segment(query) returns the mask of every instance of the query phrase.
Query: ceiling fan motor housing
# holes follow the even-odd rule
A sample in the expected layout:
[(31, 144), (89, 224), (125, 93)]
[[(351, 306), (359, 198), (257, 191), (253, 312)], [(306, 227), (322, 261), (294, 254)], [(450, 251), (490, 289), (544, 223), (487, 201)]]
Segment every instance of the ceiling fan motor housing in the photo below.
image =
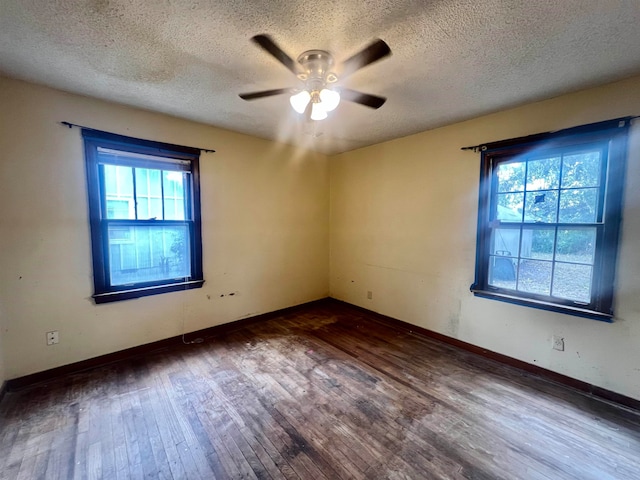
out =
[(299, 79), (305, 82), (306, 88), (311, 94), (318, 93), (328, 84), (336, 82), (338, 78), (336, 74), (330, 70), (334, 63), (334, 60), (331, 54), (323, 50), (309, 50), (302, 53), (297, 60), (299, 64), (303, 67), (304, 71), (297, 75)]

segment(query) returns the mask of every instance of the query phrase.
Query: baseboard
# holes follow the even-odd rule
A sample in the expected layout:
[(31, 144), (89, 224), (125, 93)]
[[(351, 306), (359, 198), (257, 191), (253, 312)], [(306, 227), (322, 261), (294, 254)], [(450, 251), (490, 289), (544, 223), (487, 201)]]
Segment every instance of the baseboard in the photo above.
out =
[(343, 301), (331, 298), (330, 301), (348, 308), (356, 309), (379, 321), (397, 329), (431, 338), (481, 356), (519, 369), (554, 382), (573, 388), (598, 398), (635, 410), (640, 412), (640, 400), (635, 399), (562, 374), (486, 349), (431, 330), (426, 329)]
[[(172, 347), (184, 345), (182, 335), (165, 339), (88, 359), (20, 377), (8, 380), (4, 383), (2, 392), (20, 390), (34, 385), (51, 381), (57, 377), (69, 374), (77, 373), (104, 366), (135, 357), (143, 356)], [(199, 337), (204, 339), (221, 335), (271, 318), (288, 314), (325, 303), (327, 298), (317, 300), (250, 317), (188, 333), (184, 340), (188, 342)]]

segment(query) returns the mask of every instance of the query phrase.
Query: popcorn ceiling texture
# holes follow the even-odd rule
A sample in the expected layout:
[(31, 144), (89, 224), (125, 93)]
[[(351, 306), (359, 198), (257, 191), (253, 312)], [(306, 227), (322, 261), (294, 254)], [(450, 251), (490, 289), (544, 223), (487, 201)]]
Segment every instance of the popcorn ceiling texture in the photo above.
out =
[[(508, 0), (408, 0), (378, 0), (343, 2), (335, 0), (182, 1), (108, 0), (3, 0), (0, 4), (0, 74), (65, 90), (173, 115), (256, 136), (291, 143), (330, 154), (347, 151), (514, 106), (640, 73), (640, 1), (636, 0)], [(376, 111), (344, 101), (327, 120), (310, 125), (300, 121), (289, 106), (287, 95), (247, 102), (240, 99), (238, 93), (298, 85), (295, 76), (249, 41), (251, 35), (267, 32), (293, 58), (305, 50), (317, 48), (331, 51), (339, 63), (378, 37), (389, 43), (394, 56), (359, 71), (343, 85), (389, 98), (386, 104)]]

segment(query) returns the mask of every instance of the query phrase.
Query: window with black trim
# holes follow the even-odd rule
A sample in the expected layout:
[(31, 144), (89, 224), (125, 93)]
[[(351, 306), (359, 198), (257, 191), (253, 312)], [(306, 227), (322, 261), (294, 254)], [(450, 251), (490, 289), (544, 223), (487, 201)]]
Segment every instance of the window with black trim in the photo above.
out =
[(200, 287), (203, 283), (199, 186), (199, 150), (191, 148), (137, 139), (83, 128), (87, 171), (94, 277), (94, 297), (96, 304)]
[(613, 317), (613, 297), (626, 156), (626, 141), (630, 118), (624, 118), (550, 133), (492, 143), (482, 146), (476, 265), (476, 280), (470, 289), (478, 296), (608, 321)]

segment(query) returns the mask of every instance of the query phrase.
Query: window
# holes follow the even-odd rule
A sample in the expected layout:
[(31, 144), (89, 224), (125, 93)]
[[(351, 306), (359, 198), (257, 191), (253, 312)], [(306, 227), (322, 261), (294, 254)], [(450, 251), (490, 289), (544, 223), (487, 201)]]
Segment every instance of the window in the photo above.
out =
[(131, 138), (83, 128), (87, 170), (94, 276), (94, 297), (96, 304), (200, 287), (203, 285), (199, 187), (199, 150), (190, 148)]
[(570, 129), (554, 133), (536, 135), (480, 146), (482, 152), (476, 262), (476, 280), (470, 289), (478, 296), (608, 321), (613, 317), (613, 295), (623, 183), (626, 159), (626, 139), (630, 118), (624, 118)]

